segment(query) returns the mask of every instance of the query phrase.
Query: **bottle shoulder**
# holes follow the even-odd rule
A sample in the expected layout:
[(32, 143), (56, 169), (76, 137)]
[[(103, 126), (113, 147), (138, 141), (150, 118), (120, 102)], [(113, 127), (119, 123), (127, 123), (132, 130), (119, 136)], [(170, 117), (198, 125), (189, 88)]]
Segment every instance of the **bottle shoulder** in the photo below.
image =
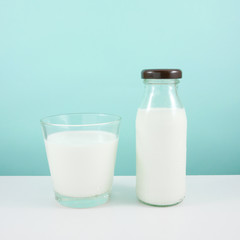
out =
[(152, 122), (154, 119), (154, 122), (159, 122), (159, 123), (164, 121), (169, 122), (177, 120), (178, 121), (187, 121), (187, 119), (186, 112), (184, 108), (138, 108), (137, 112), (136, 121), (140, 120)]

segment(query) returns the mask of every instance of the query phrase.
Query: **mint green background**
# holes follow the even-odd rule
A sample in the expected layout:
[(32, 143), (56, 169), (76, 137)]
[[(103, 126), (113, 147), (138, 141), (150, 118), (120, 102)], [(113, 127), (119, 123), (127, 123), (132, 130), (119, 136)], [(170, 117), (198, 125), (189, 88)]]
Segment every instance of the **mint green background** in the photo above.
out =
[(188, 0), (179, 1), (175, 0), (166, 1), (152, 0), (139, 1), (135, 0), (65, 1), (0, 0), (0, 114), (0, 175), (48, 175), (49, 171), (39, 121), (42, 117), (60, 113), (83, 112), (102, 112), (119, 114), (123, 118), (121, 127), (119, 149), (116, 167), (116, 175), (135, 175), (135, 114), (144, 90), (139, 72), (144, 68), (182, 68), (183, 78), (179, 87), (180, 96), (186, 108), (188, 119), (188, 157), (187, 174), (240, 174), (240, 64), (240, 1), (234, 0), (223, 1), (211, 0), (196, 1)]

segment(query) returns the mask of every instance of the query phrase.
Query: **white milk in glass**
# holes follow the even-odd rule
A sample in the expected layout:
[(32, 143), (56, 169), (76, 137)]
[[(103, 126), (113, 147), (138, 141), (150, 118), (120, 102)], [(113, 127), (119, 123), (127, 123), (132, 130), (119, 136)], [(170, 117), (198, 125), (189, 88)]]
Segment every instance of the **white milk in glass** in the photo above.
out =
[(116, 135), (105, 131), (64, 131), (55, 133), (49, 135), (45, 141), (47, 155), (49, 163), (55, 191), (59, 194), (70, 197), (91, 197), (103, 194), (110, 191), (113, 178), (116, 155), (117, 151), (118, 139)]
[(187, 123), (185, 111), (183, 108), (151, 108), (149, 109), (139, 109), (137, 114), (136, 123), (136, 140), (137, 174), (137, 196), (142, 201), (154, 205), (169, 205), (174, 204), (180, 201), (184, 198), (185, 194), (186, 156), (186, 137)]

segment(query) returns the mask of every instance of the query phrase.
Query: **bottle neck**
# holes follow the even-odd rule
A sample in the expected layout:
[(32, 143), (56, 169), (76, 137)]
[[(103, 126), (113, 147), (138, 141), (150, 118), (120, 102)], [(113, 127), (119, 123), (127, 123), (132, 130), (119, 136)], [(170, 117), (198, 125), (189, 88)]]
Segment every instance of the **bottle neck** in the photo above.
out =
[(145, 90), (144, 95), (140, 108), (146, 109), (153, 108), (183, 108), (183, 106), (178, 96), (177, 90), (177, 86), (180, 80), (176, 79), (145, 79), (144, 82), (145, 86)]

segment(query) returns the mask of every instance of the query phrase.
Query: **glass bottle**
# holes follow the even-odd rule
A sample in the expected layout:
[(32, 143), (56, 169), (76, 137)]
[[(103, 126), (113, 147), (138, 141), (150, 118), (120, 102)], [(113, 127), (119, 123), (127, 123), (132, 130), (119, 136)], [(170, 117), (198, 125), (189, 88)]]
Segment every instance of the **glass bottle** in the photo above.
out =
[(177, 89), (178, 79), (182, 77), (182, 70), (174, 69), (148, 69), (142, 71), (142, 78), (144, 79), (145, 91), (143, 98), (137, 113), (136, 124), (136, 186), (137, 196), (140, 201), (147, 204), (157, 206), (170, 206), (179, 203), (184, 199), (185, 193), (186, 163), (186, 142), (187, 122), (185, 110), (178, 96)]

